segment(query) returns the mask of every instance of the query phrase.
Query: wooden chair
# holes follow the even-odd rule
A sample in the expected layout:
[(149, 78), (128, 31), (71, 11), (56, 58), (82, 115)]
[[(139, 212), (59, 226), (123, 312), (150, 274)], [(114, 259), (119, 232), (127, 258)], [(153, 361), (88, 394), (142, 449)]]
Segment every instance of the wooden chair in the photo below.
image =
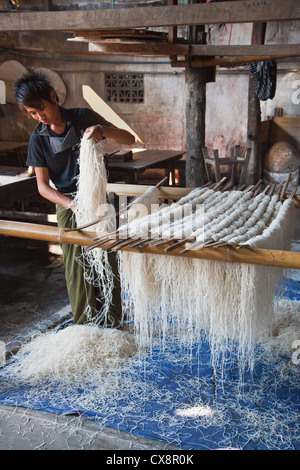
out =
[[(240, 145), (235, 145), (233, 153), (233, 157), (229, 158), (219, 158), (219, 154), (217, 149), (213, 149), (212, 154), (212, 158), (209, 158), (208, 154), (207, 147), (202, 147), (202, 151), (205, 164), (206, 173), (209, 181), (213, 181), (214, 177), (216, 182), (220, 181), (222, 177), (220, 168), (222, 165), (231, 166), (231, 181), (234, 185), (239, 184), (239, 186), (243, 185), (245, 182), (247, 171), (248, 166), (251, 153), (251, 147), (245, 147), (241, 156), (240, 153)], [(211, 167), (214, 167), (214, 176), (213, 178)]]

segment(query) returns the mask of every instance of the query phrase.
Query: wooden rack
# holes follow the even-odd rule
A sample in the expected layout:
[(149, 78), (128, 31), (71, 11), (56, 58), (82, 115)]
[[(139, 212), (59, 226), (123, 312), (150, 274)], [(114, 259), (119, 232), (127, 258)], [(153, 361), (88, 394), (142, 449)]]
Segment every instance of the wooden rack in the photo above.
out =
[[(64, 244), (76, 244), (84, 246), (88, 249), (98, 246), (102, 249), (114, 251), (120, 250), (132, 252), (145, 253), (169, 256), (175, 256), (199, 259), (207, 259), (220, 261), (262, 265), (285, 268), (300, 269), (300, 253), (287, 251), (250, 248), (244, 247), (235, 248), (228, 246), (214, 246), (197, 249), (183, 250), (179, 243), (176, 247), (173, 240), (160, 240), (157, 244), (149, 243), (145, 240), (124, 240), (116, 238), (116, 234), (108, 234), (98, 239), (95, 231), (61, 229), (56, 227), (37, 224), (0, 220), (0, 235), (39, 240)], [(150, 186), (116, 184), (109, 184), (106, 191), (125, 196), (139, 196)], [(189, 193), (192, 189), (168, 187), (162, 186), (158, 188), (160, 198), (174, 200), (179, 199)], [(269, 194), (276, 191), (280, 198), (284, 199), (287, 185), (277, 187), (265, 188), (264, 192)], [(213, 185), (214, 189), (234, 189), (227, 183), (227, 178), (224, 178), (216, 184), (209, 183), (204, 186)], [(262, 182), (261, 181), (256, 185), (244, 189), (257, 194)], [(294, 201), (298, 198), (292, 193)]]
[[(286, 251), (276, 250), (256, 249), (242, 248), (238, 250), (229, 247), (211, 248), (204, 248), (201, 250), (192, 250), (182, 254), (182, 249), (178, 248), (169, 254), (165, 252), (163, 247), (149, 245), (143, 248), (126, 246), (122, 248), (123, 251), (154, 254), (168, 256), (177, 256), (186, 258), (207, 259), (225, 262), (232, 262), (262, 265), (284, 268), (300, 269), (300, 253)], [(65, 232), (59, 228), (44, 225), (9, 221), (0, 220), (0, 235), (22, 238), (40, 240), (48, 242), (67, 244), (76, 244), (88, 247), (94, 244), (95, 232), (78, 231), (70, 232)], [(104, 249), (114, 242), (119, 240), (112, 238), (102, 244), (101, 248)]]

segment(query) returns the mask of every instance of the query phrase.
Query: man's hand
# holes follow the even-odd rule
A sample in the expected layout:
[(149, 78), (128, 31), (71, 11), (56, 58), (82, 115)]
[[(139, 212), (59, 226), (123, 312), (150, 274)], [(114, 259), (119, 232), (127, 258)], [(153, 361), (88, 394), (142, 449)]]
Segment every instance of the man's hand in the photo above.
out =
[(71, 200), (69, 204), (68, 203), (67, 208), (71, 209), (74, 214), (76, 214), (78, 212), (78, 208), (76, 203), (72, 200)]
[(93, 138), (97, 141), (101, 141), (104, 136), (104, 131), (102, 126), (100, 125), (96, 125), (87, 128), (84, 134), (87, 135), (87, 140), (89, 140), (92, 138)]
[(87, 128), (84, 134), (87, 135), (87, 140), (93, 138), (97, 141), (101, 141), (104, 137), (110, 139), (112, 139), (121, 144), (131, 145), (135, 143), (135, 137), (127, 131), (123, 129), (120, 129), (112, 125), (103, 127), (102, 125), (98, 124), (99, 125), (92, 126)]

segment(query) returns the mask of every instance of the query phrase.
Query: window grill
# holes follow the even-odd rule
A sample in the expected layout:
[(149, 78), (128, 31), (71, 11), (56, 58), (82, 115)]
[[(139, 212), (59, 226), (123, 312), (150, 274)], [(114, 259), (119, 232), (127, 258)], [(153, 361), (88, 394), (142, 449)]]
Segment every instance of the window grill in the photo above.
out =
[(115, 73), (105, 74), (106, 97), (107, 101), (112, 102), (135, 103), (140, 103), (144, 102), (144, 78), (143, 74)]

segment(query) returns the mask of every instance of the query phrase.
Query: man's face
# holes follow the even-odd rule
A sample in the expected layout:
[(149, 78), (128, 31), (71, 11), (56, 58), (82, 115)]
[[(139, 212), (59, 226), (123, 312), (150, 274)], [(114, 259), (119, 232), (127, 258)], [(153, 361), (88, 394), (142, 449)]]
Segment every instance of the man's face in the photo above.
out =
[(55, 123), (55, 119), (57, 115), (57, 105), (49, 102), (50, 101), (45, 100), (41, 100), (41, 105), (37, 108), (33, 108), (29, 106), (23, 106), (25, 110), (32, 118), (45, 124), (46, 124), (50, 125)]

